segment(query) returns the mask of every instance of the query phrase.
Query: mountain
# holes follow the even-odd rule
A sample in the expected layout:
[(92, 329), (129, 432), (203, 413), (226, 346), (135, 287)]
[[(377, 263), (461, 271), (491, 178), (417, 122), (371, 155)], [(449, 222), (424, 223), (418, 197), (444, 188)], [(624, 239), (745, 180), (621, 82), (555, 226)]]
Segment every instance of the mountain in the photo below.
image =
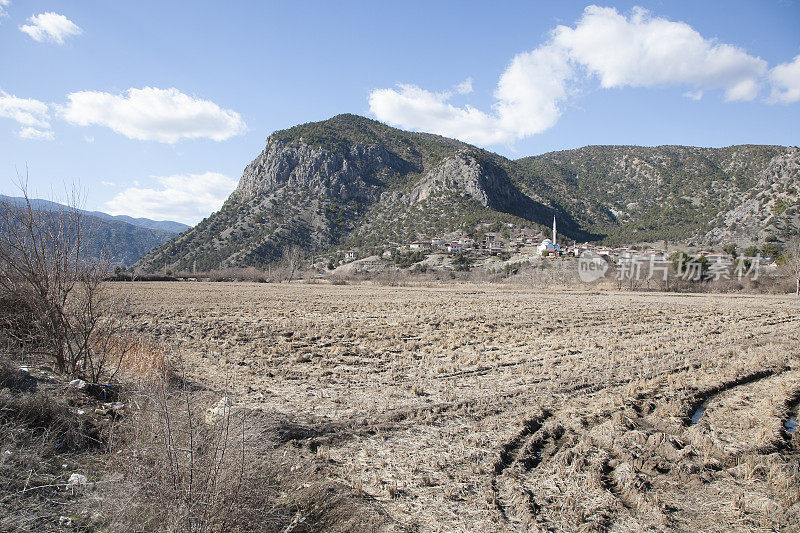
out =
[[(173, 221), (158, 221), (145, 218), (136, 218), (125, 215), (112, 215), (98, 211), (92, 211), (80, 210), (83, 214), (106, 220), (111, 220), (123, 222), (136, 226), (151, 229), (163, 231), (170, 233), (180, 233), (192, 227), (182, 223)], [(37, 209), (54, 210), (60, 210), (67, 209), (67, 206), (47, 200), (39, 199), (30, 199), (32, 207)], [(20, 197), (11, 197), (0, 194), (0, 202), (5, 202), (14, 205), (24, 202), (24, 198)]]
[[(456, 140), (430, 134), (406, 132), (357, 115), (339, 115), (325, 121), (300, 125), (270, 134), (264, 149), (245, 169), (238, 186), (218, 212), (145, 256), (139, 266), (152, 270), (167, 264), (178, 270), (195, 267), (202, 270), (233, 266), (264, 266), (279, 260), (287, 246), (295, 245), (320, 253), (351, 247), (384, 247), (453, 232), (477, 234), (509, 225), (544, 230), (557, 216), (560, 234), (574, 240), (604, 240), (608, 242), (693, 241), (713, 244), (727, 240), (750, 241), (781, 238), (797, 223), (797, 149), (774, 146), (739, 146), (726, 148), (593, 146), (512, 160)], [(768, 217), (762, 213), (767, 206), (775, 212)]]
[[(81, 210), (89, 246), (90, 253), (97, 255), (102, 253), (110, 255), (115, 263), (126, 266), (134, 264), (148, 252), (175, 237), (177, 232), (160, 228), (177, 229), (185, 225), (175, 222), (164, 222), (145, 219), (135, 219), (123, 216), (117, 217), (99, 212)], [(62, 204), (40, 199), (30, 199), (31, 205), (35, 210), (64, 211), (70, 208)], [(25, 202), (24, 198), (0, 195), (0, 209), (5, 205), (20, 205)], [(138, 223), (126, 222), (127, 218)]]
[(523, 192), (535, 193), (541, 180), (558, 191), (559, 203), (564, 210), (574, 214), (581, 225), (605, 236), (605, 241), (617, 243), (651, 242), (660, 240), (689, 241), (711, 245), (730, 242), (753, 243), (772, 238), (784, 238), (790, 230), (798, 228), (798, 198), (800, 153), (796, 147), (745, 145), (723, 148), (701, 148), (681, 146), (642, 147), (634, 146), (592, 146), (516, 160)]
[(192, 227), (176, 221), (159, 221), (146, 218), (136, 218), (125, 215), (111, 215), (101, 212), (93, 211), (88, 213), (94, 216), (108, 220), (114, 220), (127, 223), (136, 226), (144, 228), (162, 231), (175, 234), (181, 233)]

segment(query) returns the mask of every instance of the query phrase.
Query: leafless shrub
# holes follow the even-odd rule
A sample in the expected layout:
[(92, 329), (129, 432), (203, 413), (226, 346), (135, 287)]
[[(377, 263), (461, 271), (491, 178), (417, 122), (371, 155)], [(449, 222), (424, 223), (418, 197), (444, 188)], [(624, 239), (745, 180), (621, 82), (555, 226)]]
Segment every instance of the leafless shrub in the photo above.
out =
[(110, 260), (93, 257), (87, 251), (86, 241), (90, 238), (90, 232), (77, 205), (77, 196), (73, 194), (70, 205), (61, 211), (35, 208), (24, 184), (20, 187), (24, 199), (19, 205), (0, 201), (0, 298), (3, 302), (4, 335), (18, 343), (28, 352), (50, 360), (59, 372), (69, 375), (81, 375), (94, 382), (113, 375), (126, 350), (118, 337), (123, 325), (120, 317), (124, 306), (122, 301), (105, 289), (104, 280), (109, 271)]
[(282, 279), (291, 282), (302, 263), (304, 254), (303, 249), (297, 245), (291, 245), (284, 249), (281, 261), (281, 270), (283, 271), (283, 275)]
[[(267, 273), (254, 267), (248, 267), (246, 268), (229, 268), (212, 270), (206, 273), (209, 281), (218, 282), (231, 281), (264, 282), (268, 281)], [(197, 274), (185, 274), (180, 277), (192, 277)]]
[(261, 519), (259, 508), (246, 506), (245, 496), (252, 496), (257, 487), (245, 487), (254, 457), (248, 457), (243, 435), (244, 419), (233, 412), (229, 403), (223, 403), (212, 419), (204, 418), (183, 379), (179, 388), (173, 388), (168, 369), (161, 369), (149, 390), (131, 399), (139, 408), (127, 428), (126, 445), (118, 466), (125, 478), (118, 494), (104, 502), (103, 514), (108, 517), (110, 531), (129, 531), (134, 530), (203, 532), (228, 530), (234, 523), (241, 527), (241, 518)]
[(276, 423), (264, 420), (249, 420), (253, 413), (235, 405), (226, 396), (216, 401), (190, 390), (179, 366), (176, 370), (165, 367), (152, 373), (149, 388), (130, 400), (138, 407), (126, 425), (123, 449), (116, 455), (115, 470), (124, 476), (99, 503), (104, 525), (108, 531), (161, 531), (198, 533), (232, 531), (343, 531), (372, 529), (388, 520), (382, 511), (361, 501), (351, 489), (326, 479), (313, 463), (278, 449), (269, 433)]
[(794, 288), (796, 296), (800, 296), (800, 236), (795, 235), (790, 238), (786, 244), (786, 254), (783, 258), (782, 270), (794, 281)]

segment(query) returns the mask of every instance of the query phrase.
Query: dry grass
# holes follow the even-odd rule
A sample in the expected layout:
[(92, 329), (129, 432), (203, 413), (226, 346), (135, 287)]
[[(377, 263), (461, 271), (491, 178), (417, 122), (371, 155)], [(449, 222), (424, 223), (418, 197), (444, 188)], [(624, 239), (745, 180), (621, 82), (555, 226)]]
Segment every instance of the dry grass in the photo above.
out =
[[(189, 380), (217, 391), (227, 390), (239, 406), (288, 421), (275, 429), (277, 452), (296, 454), (297, 461), (323, 467), (333, 481), (378, 501), (399, 524), (424, 530), (605, 529), (714, 529), (720, 525), (747, 530), (785, 528), (800, 521), (796, 442), (780, 430), (788, 401), (798, 388), (800, 339), (798, 305), (794, 298), (769, 296), (682, 295), (572, 291), (559, 292), (462, 284), (426, 287), (336, 286), (316, 284), (151, 284), (131, 285), (136, 324), (183, 352)], [(687, 423), (692, 409), (707, 399), (708, 410), (697, 425)]]
[[(91, 386), (80, 390), (45, 369), (22, 370), (5, 358), (0, 359), (0, 531), (53, 531), (70, 530), (116, 532), (147, 531), (205, 533), (235, 531), (384, 531), (393, 521), (365, 494), (328, 477), (324, 461), (311, 461), (290, 449), (280, 449), (288, 421), (235, 405), (206, 388), (192, 384), (165, 356), (168, 350), (160, 343), (143, 338), (121, 340), (137, 358), (123, 365), (118, 375), (126, 380), (120, 398), (125, 404), (105, 403), (92, 396)], [(85, 484), (74, 486), (69, 483), (72, 473), (83, 475)]]
[(0, 531), (47, 531), (60, 529), (59, 518), (77, 506), (77, 495), (66, 487), (69, 477), (77, 469), (82, 470), (87, 460), (106, 453), (109, 438), (115, 431), (113, 419), (78, 414), (94, 410), (94, 400), (44, 373), (35, 378), (4, 358), (0, 362)]

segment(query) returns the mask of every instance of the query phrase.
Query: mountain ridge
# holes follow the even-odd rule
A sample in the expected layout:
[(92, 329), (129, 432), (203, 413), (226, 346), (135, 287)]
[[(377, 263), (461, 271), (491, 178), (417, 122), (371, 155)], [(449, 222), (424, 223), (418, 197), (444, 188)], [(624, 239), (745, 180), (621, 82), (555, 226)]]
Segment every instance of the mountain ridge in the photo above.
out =
[[(90, 253), (96, 256), (108, 254), (114, 263), (124, 266), (130, 266), (137, 262), (148, 252), (166, 242), (175, 236), (177, 232), (160, 229), (166, 223), (166, 227), (176, 228), (184, 225), (168, 221), (154, 221), (147, 219), (131, 219), (138, 223), (127, 222), (131, 217), (110, 215), (105, 213), (78, 209), (82, 216)], [(40, 199), (28, 199), (33, 210), (64, 211), (71, 209), (69, 206), (48, 200)], [(0, 195), (0, 209), (4, 205), (20, 206), (25, 204), (25, 198)]]
[[(104, 212), (91, 210), (79, 209), (84, 214), (107, 220), (113, 220), (127, 223), (140, 227), (164, 231), (171, 233), (180, 233), (190, 228), (191, 226), (175, 221), (163, 220), (156, 220), (140, 217), (139, 218), (126, 215), (112, 215)], [(70, 208), (63, 204), (49, 200), (34, 198), (30, 198), (31, 206), (36, 209), (59, 210)], [(0, 194), (0, 201), (11, 203), (12, 205), (24, 203), (25, 197), (14, 197)]]

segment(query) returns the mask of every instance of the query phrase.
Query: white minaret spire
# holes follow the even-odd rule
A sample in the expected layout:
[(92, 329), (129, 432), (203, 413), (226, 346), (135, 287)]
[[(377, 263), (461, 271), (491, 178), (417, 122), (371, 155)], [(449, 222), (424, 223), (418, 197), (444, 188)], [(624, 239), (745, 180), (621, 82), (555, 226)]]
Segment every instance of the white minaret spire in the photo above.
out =
[(553, 223), (553, 237), (552, 241), (555, 246), (556, 243), (556, 235), (557, 237), (556, 230), (556, 218), (554, 214)]

